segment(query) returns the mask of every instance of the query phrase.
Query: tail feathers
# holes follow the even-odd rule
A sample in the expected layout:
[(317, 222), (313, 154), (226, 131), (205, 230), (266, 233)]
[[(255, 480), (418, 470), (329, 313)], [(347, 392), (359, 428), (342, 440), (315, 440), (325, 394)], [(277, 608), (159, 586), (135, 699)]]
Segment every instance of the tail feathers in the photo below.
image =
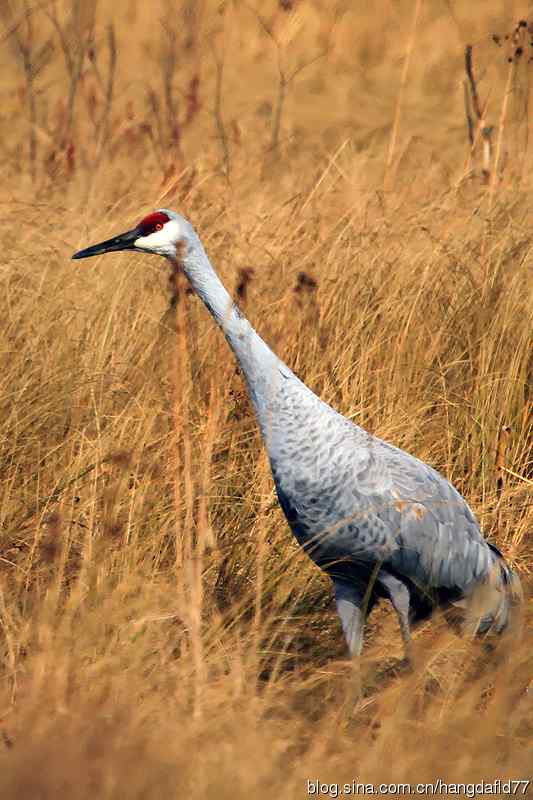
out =
[(500, 635), (511, 623), (512, 609), (521, 603), (523, 598), (522, 588), (518, 575), (510, 568), (497, 548), (489, 543), (493, 556), (493, 567), (487, 579), (472, 592), (469, 604), (469, 625), (474, 633), (483, 634), (491, 630)]

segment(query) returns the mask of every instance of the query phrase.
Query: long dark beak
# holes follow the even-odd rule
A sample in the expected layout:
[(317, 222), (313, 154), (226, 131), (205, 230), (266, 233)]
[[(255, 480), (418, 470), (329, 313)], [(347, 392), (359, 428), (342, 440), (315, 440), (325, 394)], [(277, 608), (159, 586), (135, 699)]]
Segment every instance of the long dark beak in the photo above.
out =
[(138, 228), (136, 228), (105, 241), (74, 253), (71, 259), (80, 259), (98, 255), (109, 252), (125, 250), (135, 250), (134, 241), (142, 235)]

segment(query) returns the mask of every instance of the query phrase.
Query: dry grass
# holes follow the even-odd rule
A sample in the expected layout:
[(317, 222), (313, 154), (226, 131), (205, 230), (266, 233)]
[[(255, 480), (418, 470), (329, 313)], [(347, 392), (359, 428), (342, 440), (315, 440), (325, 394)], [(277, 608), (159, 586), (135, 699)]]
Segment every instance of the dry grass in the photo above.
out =
[[(508, 0), (423, 4), (414, 32), (412, 3), (379, 1), (368, 15), (339, 2), (177, 3), (118, 1), (95, 10), (91, 3), (32, 4), (2, 2), (6, 34), (0, 60), (2, 154), (3, 160), (0, 289), (2, 332), (0, 383), (0, 622), (2, 634), (0, 792), (1, 798), (305, 798), (308, 779), (330, 783), (529, 778), (532, 733), (531, 662), (532, 301), (531, 150), (527, 128), (530, 91), (529, 36), (509, 78), (510, 33), (528, 5)], [(75, 249), (113, 234), (161, 204), (191, 217), (219, 271), (263, 336), (315, 391), (355, 421), (434, 465), (455, 482), (521, 576), (526, 590), (524, 631), (493, 650), (457, 637), (437, 618), (415, 636), (420, 665), (412, 676), (397, 669), (401, 646), (395, 620), (381, 607), (369, 623), (363, 665), (364, 701), (354, 709), (351, 676), (328, 582), (294, 545), (277, 503), (255, 421), (227, 346), (196, 298), (180, 287), (175, 328), (163, 261), (127, 254), (74, 265), (67, 259)], [(463, 109), (464, 47), (472, 42), (484, 121), (500, 127), (496, 175), (484, 183), (476, 144), (471, 155)], [(496, 461), (501, 429), (510, 426), (504, 461)], [(406, 52), (411, 62), (399, 86)]]

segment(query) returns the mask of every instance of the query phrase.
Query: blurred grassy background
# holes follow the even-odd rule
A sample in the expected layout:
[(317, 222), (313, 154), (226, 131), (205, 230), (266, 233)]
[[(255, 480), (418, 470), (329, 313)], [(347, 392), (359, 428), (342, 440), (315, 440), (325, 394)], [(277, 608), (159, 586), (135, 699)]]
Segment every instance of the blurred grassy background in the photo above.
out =
[[(0, 615), (2, 666), (0, 697), (0, 797), (5, 798), (307, 797), (307, 782), (473, 780), (529, 777), (532, 724), (531, 676), (532, 284), (530, 93), (533, 49), (526, 2), (378, 1), (371, 4), (298, 0), (279, 2), (20, 2), (2, 0), (0, 147), (2, 152), (0, 306), (3, 325), (0, 355)], [(401, 641), (390, 609), (379, 607), (369, 622), (363, 664), (364, 701), (354, 709), (351, 674), (328, 582), (296, 547), (277, 503), (257, 428), (232, 356), (201, 304), (182, 287), (174, 318), (164, 261), (129, 254), (73, 265), (71, 252), (128, 228), (145, 213), (164, 205), (190, 217), (219, 272), (261, 334), (316, 392), (353, 420), (439, 468), (464, 493), (489, 535), (518, 569), (526, 591), (524, 630), (495, 651), (457, 637), (437, 618), (416, 633), (419, 666), (412, 676), (398, 669)], [(481, 133), (470, 148), (465, 115), (465, 45), (472, 44), (474, 75), (492, 148), (485, 176)]]

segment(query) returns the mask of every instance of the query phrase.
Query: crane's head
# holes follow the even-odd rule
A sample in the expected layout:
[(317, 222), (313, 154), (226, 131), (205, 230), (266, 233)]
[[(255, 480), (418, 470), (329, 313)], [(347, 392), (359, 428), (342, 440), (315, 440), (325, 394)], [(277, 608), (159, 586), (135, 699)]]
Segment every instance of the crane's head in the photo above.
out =
[(133, 229), (112, 238), (79, 251), (72, 256), (74, 260), (116, 251), (129, 250), (151, 253), (173, 259), (177, 259), (181, 247), (187, 250), (196, 238), (193, 228), (186, 220), (175, 212), (165, 209), (160, 209), (144, 217)]

